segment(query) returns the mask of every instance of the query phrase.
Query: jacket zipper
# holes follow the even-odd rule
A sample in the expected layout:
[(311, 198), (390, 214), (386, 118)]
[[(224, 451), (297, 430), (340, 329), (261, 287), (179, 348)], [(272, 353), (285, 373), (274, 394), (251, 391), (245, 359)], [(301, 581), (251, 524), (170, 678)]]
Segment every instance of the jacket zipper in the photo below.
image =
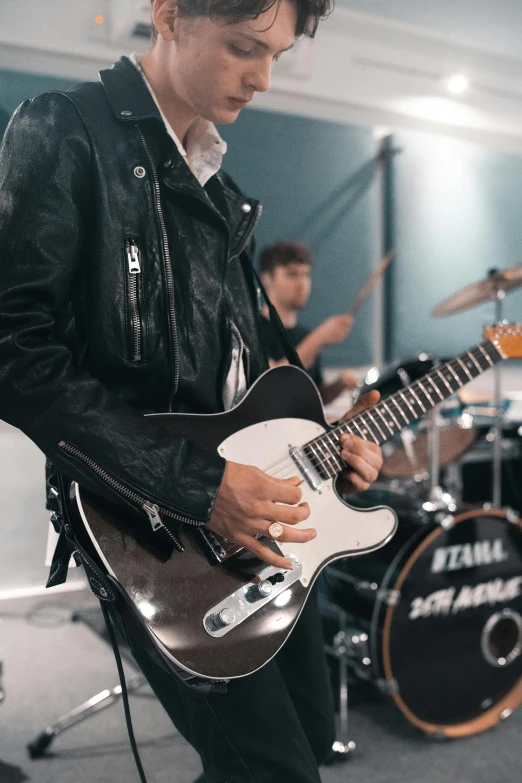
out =
[(142, 323), (138, 300), (138, 293), (139, 277), (142, 273), (139, 248), (135, 239), (128, 238), (125, 243), (127, 263), (128, 267), (129, 295), (129, 300), (131, 315), (132, 357), (133, 361), (141, 361), (142, 357)]
[(161, 529), (172, 539), (178, 551), (184, 551), (184, 547), (176, 536), (171, 533), (161, 520), (160, 513), (177, 521), (199, 527), (205, 525), (163, 508), (147, 500), (115, 479), (106, 471), (78, 449), (62, 441), (57, 445), (67, 454), (78, 459), (88, 467), (105, 483), (124, 498), (141, 507), (148, 517), (154, 532)]
[(245, 371), (246, 383), (248, 389), (250, 385), (251, 365), (251, 354), (250, 350), (247, 345), (243, 343), (244, 348), (245, 360)]
[(170, 251), (161, 201), (159, 177), (146, 139), (141, 129), (138, 129), (141, 140), (151, 167), (153, 178), (155, 198), (155, 203), (161, 231), (167, 285), (168, 299), (169, 321), (174, 357), (174, 385), (168, 408), (170, 413), (173, 409), (173, 401), (178, 389), (180, 372), (179, 349), (174, 296), (174, 285), (173, 274), (170, 256)]

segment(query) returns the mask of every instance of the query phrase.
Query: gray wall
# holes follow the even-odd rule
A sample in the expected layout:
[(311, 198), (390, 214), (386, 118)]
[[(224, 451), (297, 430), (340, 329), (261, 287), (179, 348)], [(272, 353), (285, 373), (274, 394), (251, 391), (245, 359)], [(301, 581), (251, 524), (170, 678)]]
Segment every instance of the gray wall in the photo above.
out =
[[(522, 158), (493, 151), (467, 142), (428, 134), (404, 132), (395, 136), (396, 146), (403, 150), (395, 160), (396, 174), (397, 258), (395, 262), (393, 297), (393, 355), (398, 359), (423, 351), (430, 351), (442, 356), (455, 354), (480, 340), (483, 326), (494, 320), (494, 307), (489, 303), (444, 319), (433, 319), (430, 314), (434, 306), (456, 291), (485, 277), (490, 267), (506, 268), (522, 262)], [(522, 290), (518, 289), (505, 299), (505, 319), (522, 321)]]

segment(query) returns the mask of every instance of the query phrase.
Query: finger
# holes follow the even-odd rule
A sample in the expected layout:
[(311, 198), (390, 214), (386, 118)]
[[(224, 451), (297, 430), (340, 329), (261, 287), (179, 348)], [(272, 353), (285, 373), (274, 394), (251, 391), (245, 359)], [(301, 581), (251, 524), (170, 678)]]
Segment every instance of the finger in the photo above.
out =
[(265, 474), (270, 481), (264, 488), (264, 492), (265, 498), (273, 502), (279, 502), (288, 505), (296, 505), (301, 502), (302, 496), (302, 491), (299, 487), (303, 480), (297, 476), (287, 479), (276, 479)]
[(285, 524), (294, 525), (304, 521), (310, 516), (310, 508), (308, 503), (302, 503), (298, 506), (285, 506), (272, 503), (266, 516), (266, 518), (272, 521), (277, 521)]
[(352, 435), (343, 435), (340, 440), (341, 446), (341, 450), (354, 454), (362, 458), (369, 463), (380, 469), (382, 465), (382, 451), (380, 447), (372, 442), (362, 440), (362, 439)]
[(341, 455), (342, 459), (355, 470), (355, 471), (365, 482), (372, 483), (377, 479), (379, 472), (375, 466), (368, 463), (361, 457), (352, 453), (342, 450)]
[(291, 561), (284, 557), (275, 553), (269, 548), (258, 541), (257, 539), (250, 536), (241, 534), (241, 535), (236, 536), (236, 542), (265, 562), (277, 568), (280, 568), (286, 570), (292, 570), (292, 565)]
[(360, 397), (354, 407), (342, 417), (341, 422), (344, 422), (356, 416), (362, 412), (376, 405), (380, 399), (380, 392), (373, 390)]
[[(305, 543), (315, 538), (318, 532), (314, 528), (300, 529), (289, 526), (283, 525), (283, 534), (275, 540), (277, 544), (284, 543)], [(264, 535), (270, 538), (268, 531), (269, 527), (272, 523), (268, 520), (264, 523)]]
[(343, 471), (341, 478), (346, 481), (348, 481), (352, 488), (352, 490), (365, 491), (369, 489), (370, 483), (364, 480), (357, 472), (353, 471)]

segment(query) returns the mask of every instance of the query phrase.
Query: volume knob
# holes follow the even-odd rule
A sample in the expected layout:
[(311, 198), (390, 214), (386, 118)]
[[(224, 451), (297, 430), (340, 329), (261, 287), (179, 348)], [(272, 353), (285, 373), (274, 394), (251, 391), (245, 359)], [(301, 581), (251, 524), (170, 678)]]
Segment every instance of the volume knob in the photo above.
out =
[(207, 623), (212, 630), (218, 630), (222, 628), (227, 627), (233, 624), (236, 618), (236, 615), (233, 609), (225, 608), (219, 612), (213, 615), (208, 619)]
[(272, 583), (268, 580), (264, 580), (250, 587), (247, 593), (247, 599), (250, 601), (254, 601), (266, 598), (271, 595), (273, 588)]

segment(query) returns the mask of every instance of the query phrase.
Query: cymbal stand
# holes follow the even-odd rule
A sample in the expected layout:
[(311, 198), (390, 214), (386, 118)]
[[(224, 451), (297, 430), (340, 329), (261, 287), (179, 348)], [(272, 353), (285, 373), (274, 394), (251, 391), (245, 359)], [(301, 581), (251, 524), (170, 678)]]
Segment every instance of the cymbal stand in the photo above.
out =
[[(490, 432), (490, 438), (493, 442), (493, 470), (492, 503), (495, 508), (501, 508), (502, 498), (502, 440), (503, 432), (502, 428), (503, 410), (502, 404), (501, 363), (497, 363), (493, 369), (494, 375), (494, 397), (495, 417), (494, 424)], [(500, 325), (503, 321), (503, 305), (506, 294), (505, 290), (501, 288), (496, 288), (495, 293), (495, 322)], [(489, 275), (492, 276), (497, 272), (496, 268), (489, 271)]]

